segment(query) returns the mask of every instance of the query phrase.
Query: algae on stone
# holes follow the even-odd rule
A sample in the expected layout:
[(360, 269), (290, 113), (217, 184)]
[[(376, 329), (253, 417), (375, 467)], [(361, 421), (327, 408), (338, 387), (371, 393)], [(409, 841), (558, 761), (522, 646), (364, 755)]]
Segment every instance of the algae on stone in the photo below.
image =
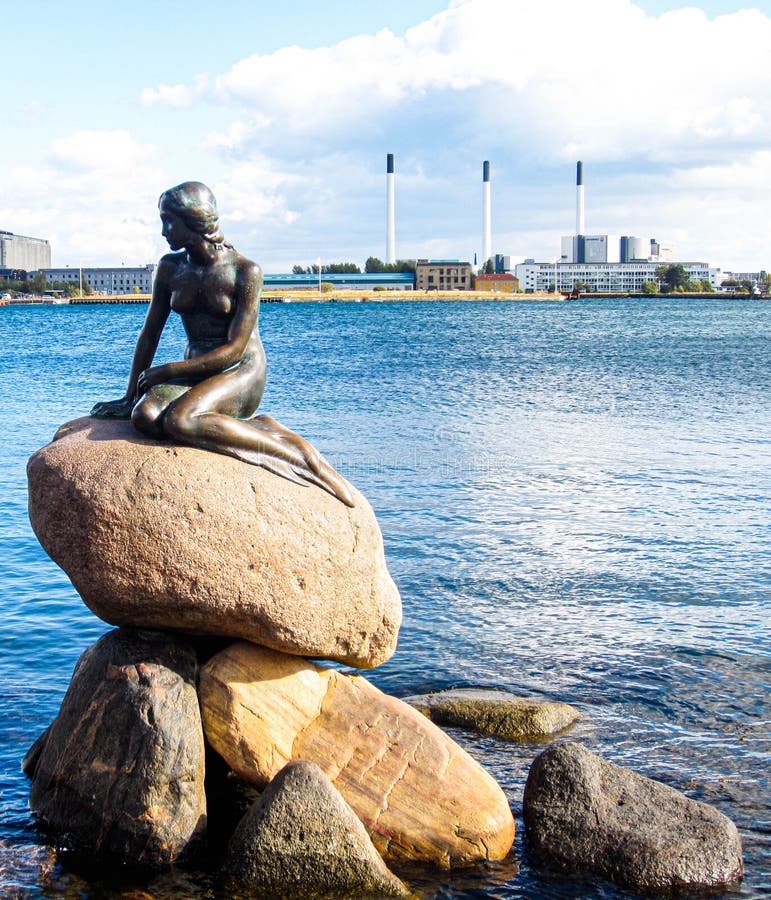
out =
[(403, 699), (437, 724), (452, 725), (509, 740), (517, 740), (549, 736), (568, 727), (580, 718), (578, 711), (566, 703), (542, 699), (518, 697), (506, 691), (478, 688), (462, 688), (409, 697)]

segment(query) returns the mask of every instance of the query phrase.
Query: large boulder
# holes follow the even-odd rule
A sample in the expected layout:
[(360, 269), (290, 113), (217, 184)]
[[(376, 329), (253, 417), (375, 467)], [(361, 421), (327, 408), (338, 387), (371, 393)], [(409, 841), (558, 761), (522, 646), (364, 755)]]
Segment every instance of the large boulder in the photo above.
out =
[(117, 629), (103, 637), (81, 656), (57, 717), (26, 756), (22, 767), (32, 780), (30, 804), (40, 818), (65, 843), (81, 853), (149, 867), (162, 866), (189, 855), (206, 832), (206, 803), (204, 791), (204, 743), (196, 690), (196, 655), (187, 642), (165, 634)]
[(404, 698), (404, 702), (408, 703), (436, 723), (456, 726), (511, 741), (544, 737), (565, 729), (580, 718), (580, 714), (574, 707), (562, 702), (536, 698), (523, 698), (506, 691), (482, 688), (458, 688), (449, 690)]
[(210, 659), (200, 672), (199, 693), (206, 738), (239, 776), (258, 786), (266, 785), (291, 759), (306, 759), (319, 765), (362, 821), (379, 852), (388, 860), (424, 860), (446, 867), (505, 857), (514, 839), (514, 822), (505, 795), (491, 776), (443, 732), (412, 707), (379, 691), (362, 677), (352, 676), (244, 642), (235, 644)]
[(309, 897), (350, 895), (407, 896), (409, 892), (401, 881), (388, 870), (359, 820), (320, 768), (312, 762), (296, 761), (288, 764), (276, 777), (240, 822), (230, 842), (224, 868), (237, 882), (270, 895)]
[(354, 488), (355, 508), (350, 508), (318, 487), (295, 484), (264, 469), (220, 454), (151, 440), (138, 435), (127, 421), (84, 418), (65, 424), (50, 443), (32, 456), (28, 465), (30, 520), (45, 551), (64, 569), (90, 610), (112, 624), (238, 637), (290, 653), (337, 660), (363, 668), (375, 667), (394, 654), (401, 617), (401, 599), (385, 565), (382, 537), (370, 505)]
[(528, 839), (541, 863), (565, 869), (596, 873), (621, 885), (649, 892), (663, 892), (683, 887), (724, 886), (740, 881), (743, 873), (741, 846), (736, 826), (715, 808), (691, 799), (672, 788), (601, 759), (578, 743), (553, 745), (534, 759), (524, 792), (524, 818)]

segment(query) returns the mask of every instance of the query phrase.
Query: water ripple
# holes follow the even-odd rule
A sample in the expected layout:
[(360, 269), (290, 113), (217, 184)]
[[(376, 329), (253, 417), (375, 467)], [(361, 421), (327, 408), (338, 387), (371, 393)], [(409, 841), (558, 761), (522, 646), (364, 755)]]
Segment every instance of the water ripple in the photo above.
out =
[[(713, 804), (737, 821), (743, 837), (747, 875), (741, 897), (771, 894), (771, 805), (767, 777), (771, 735), (771, 629), (767, 606), (771, 595), (771, 376), (768, 368), (771, 305), (661, 300), (564, 304), (299, 304), (266, 306), (261, 315), (270, 368), (264, 408), (312, 440), (369, 497), (381, 522), (390, 568), (404, 598), (404, 623), (396, 656), (369, 677), (396, 696), (459, 685), (485, 685), (562, 699), (577, 705), (585, 718), (569, 733), (599, 753)], [(79, 654), (108, 628), (85, 608), (67, 579), (39, 548), (26, 517), (25, 461), (67, 419), (84, 414), (95, 400), (120, 395), (144, 309), (128, 307), (0, 308), (6, 345), (15, 349), (0, 360), (0, 397), (6, 420), (0, 439), (0, 597), (0, 766), (0, 885), (9, 896), (114, 896), (120, 889), (100, 875), (78, 875), (46, 847), (27, 810), (27, 785), (18, 768), (20, 756), (55, 714)], [(443, 877), (411, 873), (421, 898), (625, 897), (626, 893), (594, 879), (565, 879), (535, 868), (522, 837), (521, 794), (529, 765), (543, 743), (509, 744), (452, 730), (452, 734), (499, 779), (520, 821), (514, 859)], [(204, 873), (173, 872), (143, 886), (155, 898), (214, 896), (217, 885)], [(169, 359), (183, 342), (177, 322), (159, 351)]]

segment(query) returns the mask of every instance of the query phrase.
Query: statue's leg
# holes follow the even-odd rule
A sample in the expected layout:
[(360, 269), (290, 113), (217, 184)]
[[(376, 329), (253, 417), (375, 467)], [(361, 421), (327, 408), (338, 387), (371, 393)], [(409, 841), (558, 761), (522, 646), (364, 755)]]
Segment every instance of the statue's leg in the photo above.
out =
[(166, 411), (173, 402), (189, 390), (189, 386), (172, 384), (161, 384), (152, 388), (135, 404), (131, 414), (131, 421), (136, 430), (145, 435), (160, 440), (164, 439), (166, 435), (163, 423), (163, 418)]
[(299, 449), (291, 445), (280, 436), (249, 421), (238, 419), (229, 415), (201, 408), (189, 394), (176, 401), (166, 410), (162, 420), (164, 433), (169, 438), (179, 443), (202, 447), (217, 452), (227, 453), (232, 450), (234, 455), (238, 455), (237, 451), (264, 453), (284, 460), (294, 465), (303, 466), (304, 460)]
[(261, 465), (294, 480), (298, 476), (317, 484), (348, 505), (354, 505), (350, 491), (345, 481), (308, 442), (266, 415), (246, 420), (237, 418), (230, 411), (237, 407), (238, 370), (230, 370), (200, 382), (169, 404), (162, 417), (163, 430), (166, 436), (177, 442), (226, 454)]
[(250, 421), (269, 431), (283, 441), (299, 450), (307, 466), (316, 474), (321, 476), (323, 459), (316, 449), (311, 443), (280, 423), (271, 416), (265, 414), (261, 414), (253, 417)]

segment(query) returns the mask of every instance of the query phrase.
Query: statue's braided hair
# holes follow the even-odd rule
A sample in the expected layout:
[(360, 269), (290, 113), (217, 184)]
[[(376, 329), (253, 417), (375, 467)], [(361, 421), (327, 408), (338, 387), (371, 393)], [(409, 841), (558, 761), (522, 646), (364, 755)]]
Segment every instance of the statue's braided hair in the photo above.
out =
[(190, 181), (180, 184), (165, 191), (159, 198), (159, 208), (163, 205), (170, 212), (179, 216), (189, 228), (199, 234), (207, 241), (218, 247), (226, 247), (233, 249), (231, 244), (226, 242), (219, 226), (219, 219), (215, 197), (209, 188), (201, 182)]

